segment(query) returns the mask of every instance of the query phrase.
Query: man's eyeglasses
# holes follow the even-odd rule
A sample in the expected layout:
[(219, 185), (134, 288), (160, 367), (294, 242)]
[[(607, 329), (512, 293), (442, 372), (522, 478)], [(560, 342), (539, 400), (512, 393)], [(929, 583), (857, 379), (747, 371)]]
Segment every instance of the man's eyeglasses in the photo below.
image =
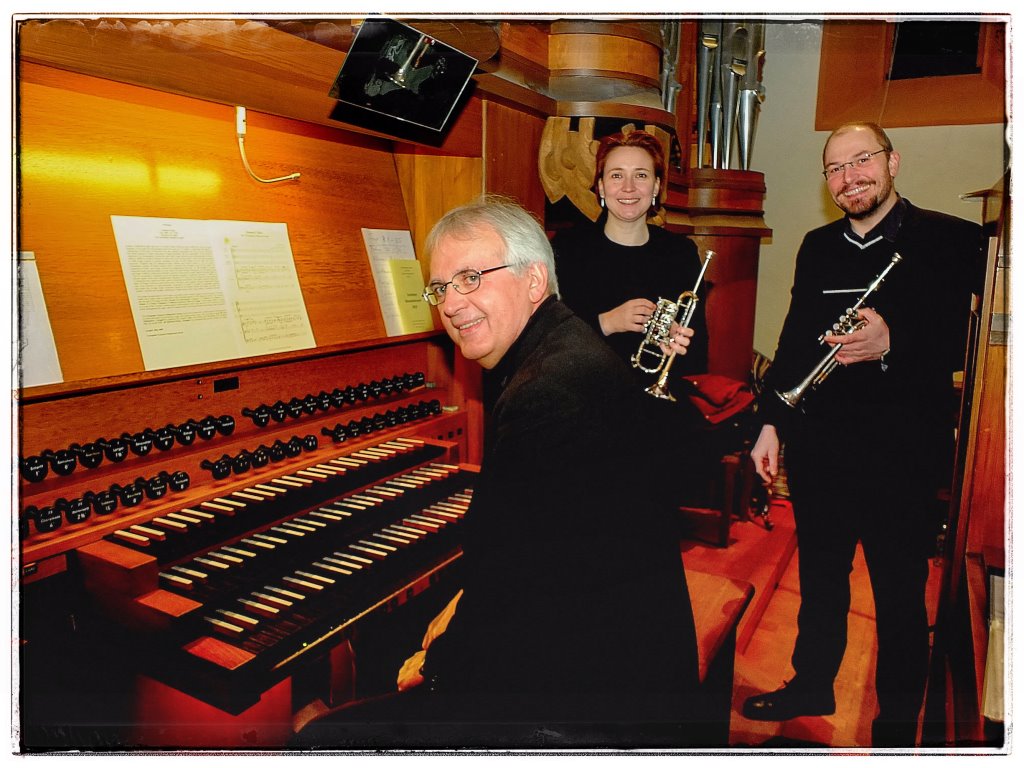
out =
[(508, 267), (508, 264), (482, 270), (468, 269), (456, 273), (448, 283), (427, 285), (421, 297), (430, 304), (436, 306), (444, 302), (449, 284), (453, 286), (457, 292), (463, 295), (471, 293), (480, 287), (482, 275)]
[(873, 157), (888, 150), (883, 148), (874, 152), (864, 154), (852, 161), (833, 165), (827, 167), (821, 172), (826, 179), (838, 178), (847, 167), (854, 168), (861, 168), (870, 163)]

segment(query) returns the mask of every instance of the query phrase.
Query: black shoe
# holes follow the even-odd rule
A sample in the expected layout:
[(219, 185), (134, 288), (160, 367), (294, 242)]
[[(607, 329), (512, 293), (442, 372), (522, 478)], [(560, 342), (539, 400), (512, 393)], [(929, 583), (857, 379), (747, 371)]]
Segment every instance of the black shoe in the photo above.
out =
[(742, 713), (747, 719), (762, 721), (781, 721), (805, 715), (832, 715), (835, 711), (835, 698), (832, 690), (808, 690), (806, 686), (794, 685), (791, 681), (776, 691), (749, 697), (744, 703)]

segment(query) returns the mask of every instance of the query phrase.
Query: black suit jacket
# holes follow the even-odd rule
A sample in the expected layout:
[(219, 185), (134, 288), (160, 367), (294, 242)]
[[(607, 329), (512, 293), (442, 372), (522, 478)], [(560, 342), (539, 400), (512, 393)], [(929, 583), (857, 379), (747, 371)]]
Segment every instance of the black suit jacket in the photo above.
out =
[(698, 679), (694, 626), (677, 537), (671, 532), (663, 452), (648, 400), (626, 367), (586, 324), (553, 297), (537, 310), (512, 348), (488, 377), (496, 398), (489, 416), (483, 462), (466, 522), (464, 595), (448, 630), (428, 649), (426, 673), (437, 678), (440, 689), (474, 695), (482, 711), (534, 721), (578, 720), (598, 722), (678, 721)]
[[(807, 233), (798, 253), (790, 307), (758, 409), (762, 421), (776, 425), (787, 444), (787, 468), (829, 464), (839, 468), (848, 460), (867, 473), (890, 479), (895, 471), (905, 472), (910, 458), (918, 469), (948, 464), (954, 413), (952, 374), (964, 366), (972, 289), (977, 289), (982, 257), (981, 227), (966, 220), (919, 208), (904, 200), (905, 212), (896, 236), (861, 249), (844, 237), (845, 218)], [(877, 360), (838, 367), (819, 388), (806, 395), (798, 411), (786, 408), (772, 390), (786, 391), (804, 379), (829, 349), (816, 341), (861, 295), (856, 289), (865, 289), (890, 261), (895, 251), (903, 257), (864, 305), (878, 310), (889, 326), (891, 347), (884, 368)]]

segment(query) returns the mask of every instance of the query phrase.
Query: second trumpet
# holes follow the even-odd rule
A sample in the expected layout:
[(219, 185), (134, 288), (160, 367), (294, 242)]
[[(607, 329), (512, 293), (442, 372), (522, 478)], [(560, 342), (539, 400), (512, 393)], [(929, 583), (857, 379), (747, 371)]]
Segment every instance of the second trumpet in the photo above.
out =
[[(902, 260), (900, 253), (894, 253), (889, 264), (879, 273), (853, 306), (848, 308), (830, 330), (820, 335), (818, 339), (819, 344), (824, 344), (827, 336), (843, 336), (855, 332), (864, 326), (865, 322), (859, 318), (859, 311), (868, 297), (878, 289), (892, 268)], [(787, 406), (795, 408), (807, 393), (821, 384), (835, 369), (839, 364), (835, 358), (844, 345), (840, 342), (832, 345), (828, 352), (803, 380), (789, 390), (775, 393)]]
[[(632, 364), (646, 373), (661, 373), (657, 382), (645, 390), (648, 394), (662, 399), (675, 400), (667, 388), (668, 372), (677, 353), (663, 350), (671, 343), (671, 327), (674, 322), (681, 328), (688, 328), (699, 301), (698, 293), (709, 265), (714, 255), (714, 251), (708, 250), (693, 289), (681, 293), (676, 301), (660, 298), (653, 313), (644, 326), (644, 338), (637, 351), (631, 358)], [(651, 358), (649, 363), (644, 358)]]

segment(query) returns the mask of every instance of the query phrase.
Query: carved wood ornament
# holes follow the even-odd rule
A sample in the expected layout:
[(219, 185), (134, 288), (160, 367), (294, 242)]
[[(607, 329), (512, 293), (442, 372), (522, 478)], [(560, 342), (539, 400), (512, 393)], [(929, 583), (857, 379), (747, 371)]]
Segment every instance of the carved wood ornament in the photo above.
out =
[[(574, 131), (570, 129), (570, 118), (554, 116), (547, 119), (541, 139), (538, 161), (539, 176), (548, 199), (553, 204), (566, 197), (585, 215), (593, 222), (599, 218), (601, 211), (593, 186), (599, 141), (594, 138), (595, 118), (580, 118), (578, 130)], [(656, 137), (662, 145), (664, 156), (668, 157), (670, 138), (669, 133), (657, 126), (648, 125), (643, 129)], [(648, 221), (661, 226), (665, 221), (663, 208)], [(630, 123), (621, 127), (621, 132), (627, 134), (637, 129), (634, 124)], [(667, 191), (663, 183), (662, 196)]]

